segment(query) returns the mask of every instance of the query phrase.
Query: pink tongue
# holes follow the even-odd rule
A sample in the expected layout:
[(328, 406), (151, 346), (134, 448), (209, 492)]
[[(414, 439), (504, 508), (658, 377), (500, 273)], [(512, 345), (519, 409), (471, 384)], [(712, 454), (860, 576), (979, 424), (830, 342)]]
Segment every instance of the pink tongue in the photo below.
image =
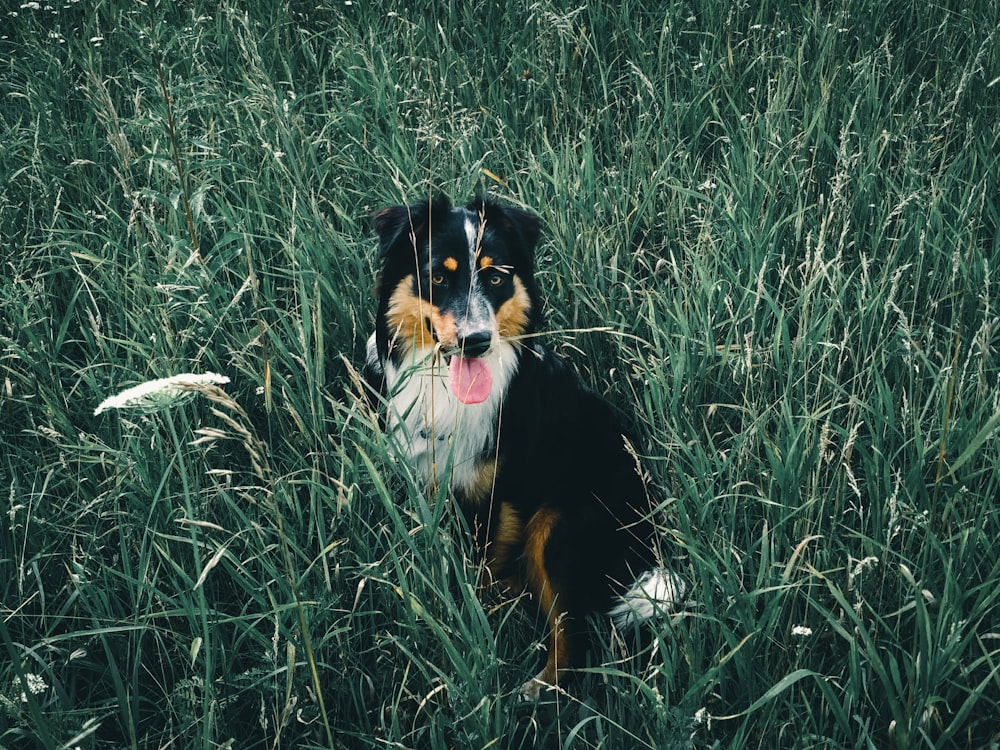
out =
[(492, 386), (492, 376), (485, 362), (480, 358), (467, 358), (455, 355), (451, 358), (449, 374), (450, 385), (457, 398), (464, 404), (475, 404), (483, 402), (489, 396)]

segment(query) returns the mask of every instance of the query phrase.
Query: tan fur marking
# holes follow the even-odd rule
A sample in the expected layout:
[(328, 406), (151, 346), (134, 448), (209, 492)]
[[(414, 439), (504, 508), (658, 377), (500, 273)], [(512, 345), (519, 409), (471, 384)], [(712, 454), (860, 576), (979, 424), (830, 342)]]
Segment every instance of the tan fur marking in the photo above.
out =
[(432, 346), (434, 342), (432, 332), (428, 327), (427, 322), (436, 311), (436, 308), (420, 298), (412, 294), (413, 277), (410, 275), (403, 279), (392, 292), (387, 310), (387, 320), (394, 345), (397, 340), (405, 342), (412, 346)]
[(453, 272), (458, 269), (458, 261), (453, 257), (448, 257), (444, 260), (443, 264), (446, 269)]
[(479, 268), (484, 269), (493, 265), (494, 261), (492, 257), (483, 255), (479, 261)]
[(569, 649), (564, 635), (563, 618), (565, 613), (558, 604), (558, 593), (549, 577), (545, 562), (545, 550), (553, 528), (559, 519), (559, 513), (553, 509), (543, 507), (533, 515), (526, 525), (524, 533), (525, 542), (524, 548), (527, 565), (527, 586), (529, 591), (536, 599), (542, 613), (546, 615), (549, 627), (549, 645), (546, 665), (536, 679), (554, 685), (558, 680), (560, 671), (565, 669), (569, 662)]
[(409, 342), (411, 346), (428, 347), (435, 345), (435, 339), (446, 347), (457, 347), (457, 332), (455, 319), (449, 314), (442, 314), (438, 307), (412, 294), (412, 275), (402, 280), (392, 293), (387, 310), (387, 318), (394, 342), (399, 341)]
[(468, 505), (482, 506), (486, 500), (491, 497), (497, 471), (497, 463), (495, 459), (483, 461), (477, 468), (475, 477), (469, 484), (462, 487)]
[(452, 315), (448, 314), (442, 314), (435, 306), (431, 314), (431, 320), (438, 340), (443, 346), (452, 348), (457, 347), (458, 340), (457, 335), (456, 321)]
[(505, 338), (515, 338), (523, 334), (527, 326), (531, 309), (531, 300), (525, 287), (518, 277), (513, 276), (514, 292), (513, 296), (502, 304), (497, 311), (496, 316), (499, 336)]
[[(496, 521), (496, 528), (489, 543), (487, 554), (487, 571), (491, 584), (500, 580), (501, 572), (508, 568), (512, 558), (517, 554), (522, 542), (524, 527), (519, 515), (509, 503), (502, 503)], [(523, 585), (516, 575), (508, 575), (502, 578), (504, 584), (507, 589), (519, 593)]]

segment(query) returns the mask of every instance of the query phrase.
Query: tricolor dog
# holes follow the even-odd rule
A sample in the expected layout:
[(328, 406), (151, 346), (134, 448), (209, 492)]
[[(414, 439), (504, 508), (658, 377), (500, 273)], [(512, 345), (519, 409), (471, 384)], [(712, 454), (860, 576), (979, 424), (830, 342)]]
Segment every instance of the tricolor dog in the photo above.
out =
[(620, 626), (650, 617), (676, 603), (684, 588), (679, 578), (658, 565), (651, 510), (642, 471), (610, 405), (581, 385), (570, 365), (536, 341), (542, 305), (534, 274), (534, 250), (540, 234), (539, 220), (528, 212), (479, 198), (460, 208), (441, 197), (412, 205), (384, 208), (373, 217), (382, 265), (376, 328), (368, 343), (366, 378), (384, 403), (386, 429), (396, 453), (434, 487), (446, 482), (475, 532), (489, 577), (516, 593), (527, 591), (547, 619), (549, 635), (544, 669), (520, 689), (529, 700), (581, 662), (587, 645), (586, 619), (591, 613), (609, 612)]

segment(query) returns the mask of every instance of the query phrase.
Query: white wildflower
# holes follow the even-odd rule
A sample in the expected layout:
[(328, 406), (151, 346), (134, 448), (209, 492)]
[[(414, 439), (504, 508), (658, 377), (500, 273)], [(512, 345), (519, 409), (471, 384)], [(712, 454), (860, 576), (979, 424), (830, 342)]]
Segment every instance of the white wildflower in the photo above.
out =
[[(702, 707), (697, 710), (692, 718), (692, 730), (690, 739), (693, 740), (697, 732), (699, 727), (703, 726), (710, 732), (712, 728), (712, 716), (705, 707)], [(689, 743), (689, 746), (693, 746), (693, 743)]]
[(867, 556), (858, 562), (854, 568), (851, 575), (852, 578), (857, 577), (864, 570), (878, 564), (879, 562), (879, 558), (875, 556)]
[[(44, 680), (41, 676), (30, 673), (26, 673), (24, 676), (27, 686), (28, 691), (33, 695), (39, 694), (45, 691), (48, 687)], [(28, 700), (27, 695), (22, 690), (21, 695), (21, 702), (25, 704)]]
[(812, 636), (813, 631), (810, 627), (801, 625), (797, 625), (792, 628), (792, 636), (807, 637)]
[(94, 411), (95, 416), (108, 409), (128, 409), (135, 408), (150, 412), (172, 407), (188, 400), (197, 393), (205, 391), (207, 387), (224, 384), (230, 382), (229, 377), (209, 372), (203, 374), (185, 373), (166, 378), (149, 381), (130, 388), (104, 400)]

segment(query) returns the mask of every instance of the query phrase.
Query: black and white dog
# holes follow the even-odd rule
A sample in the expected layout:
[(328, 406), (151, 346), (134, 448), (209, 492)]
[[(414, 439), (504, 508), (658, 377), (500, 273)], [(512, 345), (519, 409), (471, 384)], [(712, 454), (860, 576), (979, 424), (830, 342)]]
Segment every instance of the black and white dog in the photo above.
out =
[(374, 215), (382, 266), (376, 328), (368, 343), (366, 378), (386, 403), (385, 424), (396, 453), (434, 487), (446, 482), (478, 537), (489, 576), (515, 592), (528, 591), (547, 618), (550, 633), (545, 667), (521, 688), (522, 697), (536, 699), (543, 685), (556, 683), (564, 671), (579, 665), (586, 646), (585, 616), (608, 611), (621, 627), (672, 607), (684, 593), (681, 580), (658, 564), (651, 512), (642, 470), (609, 404), (584, 388), (564, 360), (534, 342), (542, 305), (534, 276), (534, 249), (540, 234), (539, 220), (527, 212), (479, 198), (460, 208), (441, 197), (427, 202), (386, 208)]

